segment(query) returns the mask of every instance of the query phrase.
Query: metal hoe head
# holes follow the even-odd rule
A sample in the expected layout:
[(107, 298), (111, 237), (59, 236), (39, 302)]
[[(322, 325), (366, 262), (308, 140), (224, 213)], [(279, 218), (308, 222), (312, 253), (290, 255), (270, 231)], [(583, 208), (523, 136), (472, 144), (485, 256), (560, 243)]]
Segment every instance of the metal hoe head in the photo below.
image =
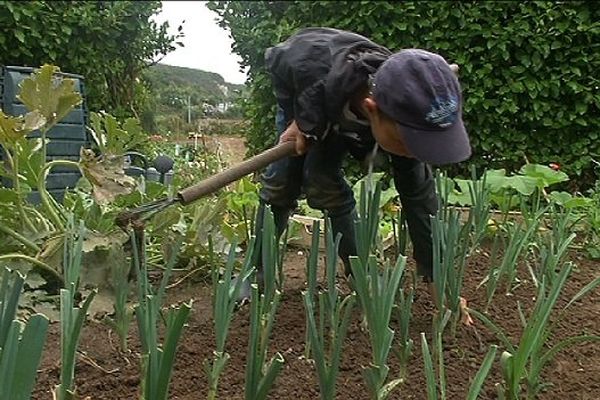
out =
[(135, 229), (143, 228), (144, 222), (156, 214), (175, 203), (178, 202), (178, 198), (164, 198), (148, 203), (138, 207), (120, 212), (115, 219), (117, 226), (126, 231), (130, 225)]

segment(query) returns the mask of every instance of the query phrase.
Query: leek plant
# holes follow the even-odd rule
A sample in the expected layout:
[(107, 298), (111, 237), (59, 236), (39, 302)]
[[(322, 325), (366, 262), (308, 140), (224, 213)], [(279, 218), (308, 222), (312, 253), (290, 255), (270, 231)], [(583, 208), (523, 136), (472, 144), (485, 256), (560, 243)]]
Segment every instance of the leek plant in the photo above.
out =
[(440, 395), (441, 400), (446, 398), (446, 378), (444, 357), (443, 350), (443, 333), (452, 315), (450, 310), (447, 309), (443, 312), (437, 312), (433, 320), (433, 327), (434, 351), (434, 359), (437, 365), (437, 375), (439, 383)]
[(586, 341), (600, 341), (600, 336), (592, 335), (583, 335), (571, 337), (563, 340), (548, 349), (545, 346), (554, 328), (572, 305), (600, 284), (600, 278), (593, 281), (578, 292), (561, 311), (558, 317), (550, 324), (550, 317), (558, 299), (571, 272), (573, 265), (569, 261), (563, 265), (553, 281), (549, 282), (546, 276), (542, 276), (538, 286), (536, 302), (528, 320), (518, 308), (523, 327), (523, 332), (518, 345), (514, 345), (500, 327), (494, 323), (483, 314), (474, 310), (469, 310), (495, 333), (506, 349), (502, 354), (500, 364), (503, 376), (503, 385), (498, 385), (499, 399), (514, 400), (523, 398), (522, 390), (525, 385), (525, 394), (527, 399), (533, 399), (549, 385), (541, 381), (541, 371), (559, 352), (575, 344)]
[(364, 370), (364, 376), (372, 398), (379, 400), (386, 399), (391, 392), (403, 379), (396, 379), (386, 384), (389, 369), (387, 361), (394, 337), (394, 331), (389, 327), (394, 302), (404, 270), (406, 263), (406, 257), (400, 256), (393, 267), (389, 266), (389, 260), (382, 271), (379, 270), (377, 260), (374, 256), (370, 256), (365, 264), (359, 257), (350, 257), (353, 285), (361, 308), (366, 320), (372, 354), (372, 365)]
[(404, 209), (400, 208), (397, 213), (398, 226), (396, 228), (396, 220), (392, 217), (392, 228), (395, 251), (396, 258), (401, 255), (406, 255), (407, 250), (410, 239), (408, 232), (408, 227), (406, 217), (406, 213)]
[[(427, 390), (427, 400), (446, 400), (445, 385), (445, 378), (440, 378), (440, 388), (438, 396), (438, 381), (436, 377), (432, 355), (429, 348), (425, 333), (421, 333), (421, 346), (424, 359)], [(497, 349), (497, 345), (491, 345), (478, 371), (469, 388), (466, 399), (469, 400), (476, 400), (480, 395), (483, 384), (488, 375), (496, 355)]]
[(54, 395), (57, 400), (66, 400), (72, 398), (75, 394), (75, 383), (74, 376), (77, 350), (83, 325), (91, 303), (97, 292), (96, 290), (91, 292), (79, 308), (75, 297), (78, 290), (80, 277), (83, 245), (85, 230), (82, 220), (76, 225), (72, 213), (67, 218), (63, 250), (63, 270), (66, 288), (60, 290), (60, 314), (61, 336), (61, 362), (60, 383), (54, 390)]
[(272, 386), (284, 363), (283, 357), (279, 352), (267, 363), (267, 357), (268, 347), (276, 312), (281, 296), (280, 286), (282, 283), (277, 273), (279, 267), (282, 260), (278, 253), (282, 250), (276, 241), (276, 231), (273, 216), (270, 208), (266, 207), (263, 219), (263, 228), (261, 234), (263, 276), (264, 282), (262, 293), (260, 293), (256, 282), (251, 285), (250, 335), (246, 371), (245, 394), (246, 400), (264, 400)]
[[(467, 252), (468, 248), (467, 239), (462, 233), (461, 225), (458, 211), (449, 209), (444, 212), (438, 212), (435, 216), (431, 216), (432, 241), (433, 249), (433, 279), (434, 301), (440, 317), (444, 315), (446, 308), (452, 312), (452, 336), (455, 336), (458, 322), (461, 316), (461, 296)], [(443, 330), (447, 324), (437, 324), (439, 328)], [(447, 217), (441, 217), (445, 213)]]
[(408, 363), (412, 354), (413, 346), (414, 344), (409, 332), (410, 321), (414, 299), (414, 283), (416, 283), (416, 276), (413, 272), (413, 286), (410, 287), (406, 293), (404, 289), (400, 288), (398, 294), (398, 299), (396, 303), (397, 317), (399, 322), (398, 349), (394, 348), (393, 350), (399, 361), (400, 368), (399, 377), (402, 381), (406, 381)]
[[(486, 287), (487, 302), (485, 310), (487, 311), (492, 301), (498, 285), (502, 278), (505, 277), (506, 285), (506, 294), (510, 293), (517, 272), (518, 260), (521, 255), (531, 243), (533, 237), (539, 226), (539, 218), (542, 215), (538, 215), (537, 221), (530, 221), (527, 228), (524, 227), (524, 223), (515, 224), (510, 222), (505, 223), (504, 226), (508, 240), (502, 259), (499, 266), (491, 268), (488, 274), (480, 286), (485, 283)], [(492, 260), (496, 259), (493, 256)]]
[(281, 245), (278, 243), (275, 223), (273, 214), (270, 207), (266, 206), (263, 216), (263, 226), (259, 237), (261, 248), (263, 271), (263, 276), (264, 286), (261, 288), (266, 299), (271, 302), (274, 297), (276, 291), (281, 291), (283, 287), (283, 273), (282, 269), (283, 257), (285, 250), (285, 242)]
[(355, 224), (356, 230), (357, 255), (362, 265), (367, 264), (373, 249), (375, 248), (379, 227), (379, 206), (381, 194), (381, 184), (379, 181), (374, 187), (370, 175), (366, 180), (361, 183), (359, 206), (359, 216)]
[(247, 253), (237, 279), (232, 287), (232, 278), (234, 270), (237, 243), (235, 239), (231, 245), (228, 258), (223, 275), (219, 278), (219, 272), (218, 268), (213, 268), (213, 316), (215, 329), (216, 347), (212, 363), (207, 360), (205, 363), (205, 368), (209, 382), (208, 400), (213, 400), (217, 398), (219, 379), (230, 357), (225, 350), (225, 346), (228, 335), (230, 325), (238, 296), (243, 284), (249, 277), (253, 271), (252, 263), (253, 259), (254, 239), (250, 239)]
[(267, 364), (267, 354), (269, 341), (275, 317), (275, 312), (280, 300), (280, 292), (276, 289), (270, 303), (266, 297), (260, 294), (256, 283), (251, 284), (251, 300), (250, 333), (247, 365), (246, 370), (245, 395), (245, 400), (264, 400), (272, 386), (283, 365), (284, 361), (283, 356), (278, 352)]
[[(320, 220), (314, 220), (312, 227), (312, 232), (311, 249), (306, 261), (307, 290), (307, 294), (312, 299), (314, 299), (317, 285), (317, 274), (319, 254), (320, 236)], [(309, 321), (307, 317), (305, 331), (305, 348), (304, 355), (305, 359), (310, 359), (311, 341), (311, 335)], [(334, 256), (337, 261), (337, 253)]]
[(16, 319), (16, 315), (19, 297), (25, 280), (21, 274), (4, 268), (0, 279), (0, 399), (28, 400), (33, 389), (48, 327), (49, 321), (44, 315), (40, 314), (31, 315), (25, 323)]
[(387, 363), (395, 332), (389, 326), (395, 300), (406, 263), (406, 257), (402, 256), (398, 257), (393, 268), (389, 264), (389, 260), (385, 260), (385, 267), (380, 270), (377, 257), (372, 254), (377, 242), (379, 222), (379, 204), (381, 193), (381, 184), (373, 185), (371, 175), (361, 185), (359, 205), (359, 215), (355, 224), (356, 228), (357, 257), (350, 257), (350, 264), (352, 275), (350, 282), (355, 292), (364, 317), (369, 335), (372, 354), (372, 364), (363, 371), (364, 377), (372, 399), (386, 399), (395, 387), (402, 382), (402, 379), (395, 379), (386, 383), (389, 370)]
[[(133, 263), (136, 269), (137, 277), (138, 304), (135, 308), (135, 314), (139, 332), (142, 352), (142, 359), (141, 400), (166, 400), (168, 396), (168, 390), (171, 378), (177, 344), (191, 309), (191, 304), (183, 304), (180, 308), (171, 306), (164, 317), (161, 312), (166, 286), (177, 258), (178, 251), (173, 251), (167, 262), (159, 288), (155, 293), (148, 280), (145, 245), (145, 241), (138, 238), (135, 231), (131, 232), (132, 253)], [(165, 321), (166, 331), (163, 344), (159, 344), (158, 324), (161, 319)], [(181, 248), (181, 239), (175, 244), (175, 249)]]
[(127, 341), (130, 325), (133, 318), (133, 308), (128, 304), (129, 286), (129, 268), (121, 247), (113, 244), (110, 250), (114, 258), (114, 262), (111, 266), (111, 276), (114, 287), (114, 302), (113, 306), (114, 314), (114, 318), (106, 317), (105, 321), (111, 329), (115, 331), (119, 338), (119, 347), (121, 352), (127, 352), (128, 348)]
[(483, 174), (482, 178), (478, 180), (476, 177), (476, 169), (472, 166), (471, 173), (472, 178), (468, 183), (471, 206), (469, 210), (467, 225), (470, 227), (470, 243), (468, 252), (469, 256), (479, 245), (488, 231), (488, 227), (491, 207), (491, 193), (490, 188), (487, 184), (486, 174)]
[(432, 258), (434, 302), (437, 310), (436, 317), (434, 321), (434, 331), (439, 331), (440, 336), (447, 325), (449, 315), (446, 311), (450, 311), (453, 317), (452, 328), (452, 336), (455, 335), (457, 323), (461, 315), (460, 298), (464, 275), (464, 270), (468, 248), (468, 225), (462, 225), (460, 221), (460, 215), (458, 211), (449, 207), (447, 201), (450, 189), (450, 185), (441, 185), (445, 178), (438, 170), (436, 174), (436, 186), (439, 204), (438, 210), (435, 215), (430, 216), (432, 236)]
[[(336, 386), (336, 381), (339, 370), (343, 344), (347, 331), (355, 299), (355, 294), (348, 295), (340, 302), (339, 297), (339, 292), (336, 286), (337, 253), (341, 236), (339, 234), (334, 241), (331, 225), (328, 220), (326, 232), (326, 264), (327, 286), (326, 291), (318, 293), (318, 319), (315, 318), (315, 285), (309, 284), (308, 290), (303, 293), (306, 315), (309, 341), (316, 367), (319, 383), (321, 400), (335, 400)], [(319, 227), (317, 223), (313, 232), (313, 245), (317, 246), (311, 248), (311, 257), (319, 251), (318, 245)], [(317, 263), (309, 263), (309, 277), (316, 277)]]
[(434, 364), (432, 355), (424, 332), (421, 332), (421, 347), (424, 360), (424, 367), (426, 379), (427, 396), (428, 400), (439, 400), (436, 373), (434, 368)]
[(441, 323), (445, 314), (446, 307), (452, 312), (451, 331), (452, 337), (455, 337), (458, 323), (464, 313), (461, 295), (467, 258), (480, 243), (486, 232), (490, 208), (489, 201), (490, 193), (485, 181), (485, 176), (480, 180), (476, 179), (475, 169), (472, 169), (472, 180), (468, 185), (472, 206), (469, 211), (468, 219), (465, 223), (461, 223), (460, 212), (454, 208), (450, 207), (448, 201), (452, 188), (450, 183), (454, 182), (440, 172), (436, 171), (436, 188), (439, 204), (437, 213), (431, 216), (432, 243), (433, 249), (433, 281), (434, 301), (441, 319), (434, 326), (443, 331), (446, 325)]
[(565, 211), (551, 206), (549, 214), (551, 232), (547, 233), (541, 233), (533, 246), (538, 250), (539, 263), (535, 263), (539, 268), (532, 268), (530, 263), (528, 263), (529, 270), (536, 287), (538, 287), (542, 277), (546, 276), (546, 281), (549, 285), (555, 280), (558, 272), (558, 268), (565, 256), (569, 247), (575, 238), (576, 233), (570, 233), (572, 226), (570, 210)]

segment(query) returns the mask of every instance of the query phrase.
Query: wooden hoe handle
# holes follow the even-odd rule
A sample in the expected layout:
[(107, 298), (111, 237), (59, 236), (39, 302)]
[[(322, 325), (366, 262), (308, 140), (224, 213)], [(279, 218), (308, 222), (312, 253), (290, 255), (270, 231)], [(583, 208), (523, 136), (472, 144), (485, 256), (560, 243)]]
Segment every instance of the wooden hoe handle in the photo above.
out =
[(193, 186), (183, 189), (178, 192), (178, 197), (181, 204), (186, 205), (202, 197), (212, 193), (245, 176), (253, 172), (257, 171), (278, 160), (295, 154), (295, 142), (289, 141), (277, 145), (240, 163), (233, 166), (206, 179)]

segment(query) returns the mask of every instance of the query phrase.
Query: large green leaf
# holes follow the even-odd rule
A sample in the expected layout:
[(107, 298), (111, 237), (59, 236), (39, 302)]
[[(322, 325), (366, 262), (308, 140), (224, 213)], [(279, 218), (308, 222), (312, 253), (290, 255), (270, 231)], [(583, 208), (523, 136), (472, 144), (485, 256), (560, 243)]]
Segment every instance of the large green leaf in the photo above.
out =
[(7, 115), (0, 109), (0, 144), (8, 148), (12, 148), (17, 141), (25, 137), (27, 133), (23, 128), (24, 121), (23, 117), (16, 117)]
[(506, 189), (512, 189), (523, 195), (528, 196), (532, 194), (535, 190), (537, 188), (538, 180), (534, 177), (518, 175), (516, 176), (507, 176), (505, 169), (501, 169), (497, 170), (490, 170), (485, 172), (486, 184), (489, 185), (491, 193), (499, 193)]
[(103, 154), (116, 155), (122, 155), (127, 151), (135, 149), (147, 140), (147, 136), (143, 132), (138, 120), (134, 118), (128, 118), (121, 125), (114, 116), (103, 112), (90, 114), (90, 124), (93, 128), (91, 132), (99, 146), (100, 150)]
[(48, 128), (54, 125), (65, 117), (73, 108), (81, 103), (82, 99), (80, 95), (74, 89), (75, 80), (57, 75), (60, 71), (58, 67), (46, 64), (39, 69), (21, 83), (21, 89), (18, 96), (20, 101), (31, 111), (37, 111), (45, 118)]
[(535, 178), (527, 176), (518, 176), (514, 176), (508, 177), (504, 186), (506, 188), (510, 188), (515, 190), (522, 195), (529, 196), (534, 193), (534, 192), (538, 186), (538, 180)]
[(544, 165), (534, 164), (526, 164), (520, 169), (519, 173), (523, 175), (537, 179), (539, 187), (546, 187), (557, 183), (564, 182), (570, 180), (567, 174), (561, 171), (556, 171), (549, 167)]
[(37, 109), (25, 114), (24, 120), (23, 129), (27, 131), (34, 131), (39, 129), (46, 124), (46, 119)]
[(454, 205), (467, 206), (471, 205), (471, 197), (469, 193), (469, 180), (459, 179), (453, 179), (446, 176), (440, 176), (438, 184), (439, 186), (438, 190), (439, 194), (446, 198), (445, 200), (447, 204)]
[(43, 144), (42, 139), (30, 139), (21, 141), (17, 144), (18, 148), (19, 171), (22, 185), (24, 184), (31, 188), (35, 188), (38, 186), (39, 174), (45, 163), (45, 159), (44, 161), (42, 151)]
[(578, 196), (574, 196), (568, 192), (558, 191), (554, 191), (549, 193), (549, 198), (557, 204), (563, 206), (567, 208), (583, 208), (589, 206), (594, 200), (584, 197)]
[(491, 192), (496, 193), (501, 191), (505, 187), (506, 183), (506, 171), (503, 169), (496, 169), (494, 170), (487, 170), (485, 173), (485, 178), (487, 185), (489, 185)]

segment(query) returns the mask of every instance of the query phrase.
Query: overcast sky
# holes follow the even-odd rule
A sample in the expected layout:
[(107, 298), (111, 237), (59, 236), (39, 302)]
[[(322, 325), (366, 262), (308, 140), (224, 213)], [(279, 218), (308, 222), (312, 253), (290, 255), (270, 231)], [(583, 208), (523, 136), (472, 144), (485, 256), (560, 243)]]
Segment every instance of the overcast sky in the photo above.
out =
[(245, 82), (246, 74), (240, 71), (239, 63), (240, 58), (231, 51), (232, 40), (229, 36), (229, 32), (218, 25), (215, 19), (217, 15), (206, 7), (206, 1), (162, 1), (162, 11), (156, 18), (156, 22), (169, 22), (169, 33), (176, 33), (179, 26), (184, 19), (183, 30), (185, 36), (182, 41), (185, 47), (179, 47), (162, 59), (161, 63), (165, 64), (192, 68), (219, 73), (227, 82), (239, 84)]

